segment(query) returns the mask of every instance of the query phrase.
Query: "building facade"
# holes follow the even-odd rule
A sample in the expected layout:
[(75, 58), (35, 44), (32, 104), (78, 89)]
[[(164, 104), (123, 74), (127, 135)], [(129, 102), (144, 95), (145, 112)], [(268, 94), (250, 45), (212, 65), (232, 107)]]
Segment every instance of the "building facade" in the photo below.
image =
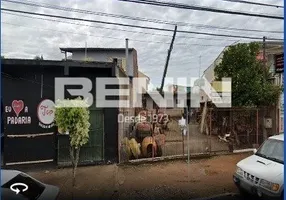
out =
[[(2, 59), (2, 82), (4, 86), (2, 92), (3, 116), (2, 116), (4, 127), (3, 163), (4, 167), (25, 164), (31, 164), (48, 163), (60, 166), (65, 165), (70, 165), (69, 148), (69, 140), (67, 135), (59, 134), (54, 121), (54, 109), (55, 77), (77, 77), (79, 73), (83, 77), (89, 78), (93, 84), (93, 96), (95, 97), (96, 90), (95, 89), (95, 77), (115, 77), (116, 62), (96, 62), (62, 61), (36, 60), (10, 59)], [(117, 122), (118, 109), (114, 108), (96, 108), (95, 103), (90, 108), (90, 136), (89, 143), (82, 147), (80, 155), (80, 164), (91, 164), (111, 162), (118, 162), (118, 135), (113, 133), (118, 133), (118, 120)], [(67, 91), (64, 98), (73, 98)], [(67, 66), (69, 69), (67, 74), (65, 70)]]
[[(265, 53), (266, 57), (265, 58), (267, 66), (269, 66), (269, 73), (270, 71), (272, 77), (273, 83), (282, 86), (284, 86), (284, 48), (283, 42), (280, 42), (266, 41), (265, 46)], [(216, 66), (220, 63), (223, 57), (224, 52), (229, 48), (225, 47), (224, 49), (214, 61), (204, 72), (203, 76), (211, 83), (213, 83), (215, 79), (215, 75), (214, 70)], [(280, 120), (276, 120), (277, 124), (278, 123), (276, 127), (279, 127), (277, 131), (281, 133), (284, 132), (284, 93), (282, 93), (277, 108), (277, 115), (275, 118)], [(263, 54), (263, 43), (261, 42), (257, 42), (260, 46), (260, 51), (257, 57), (258, 60), (262, 60), (264, 59)], [(206, 101), (210, 101), (210, 98), (202, 91), (201, 90), (200, 99), (201, 103), (205, 102)]]

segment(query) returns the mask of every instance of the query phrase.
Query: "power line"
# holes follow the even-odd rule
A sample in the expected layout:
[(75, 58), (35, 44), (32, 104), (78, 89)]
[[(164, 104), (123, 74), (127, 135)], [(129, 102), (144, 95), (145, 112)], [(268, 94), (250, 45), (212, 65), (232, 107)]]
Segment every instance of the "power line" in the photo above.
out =
[(96, 12), (87, 10), (70, 8), (66, 7), (58, 6), (51, 4), (32, 2), (34, 1), (30, 1), (22, 2), (24, 1), (6, 0), (1, 0), (6, 2), (18, 4), (30, 6), (39, 7), (64, 11), (77, 12), (77, 13), (90, 14), (99, 16), (125, 19), (131, 20), (135, 21), (148, 22), (159, 24), (163, 24), (170, 25), (175, 26), (173, 25), (183, 26), (194, 27), (206, 29), (219, 29), (223, 30), (240, 31), (260, 32), (269, 33), (285, 33), (282, 31), (270, 31), (254, 29), (249, 29), (237, 28), (229, 27), (215, 26), (200, 24), (195, 24), (184, 22), (171, 21), (167, 21), (163, 20), (138, 17), (134, 17), (123, 15), (113, 14), (101, 12)]
[[(18, 13), (22, 13), (30, 15), (43, 16), (48, 17), (65, 19), (77, 21), (82, 21), (95, 23), (108, 24), (118, 26), (131, 27), (136, 28), (147, 29), (152, 30), (169, 32), (173, 32), (173, 30), (171, 29), (159, 28), (155, 27), (143, 26), (135, 25), (120, 23), (111, 22), (95, 20), (85, 19), (81, 18), (69, 17), (58, 15), (45, 14), (41, 13), (30, 12), (26, 11), (9, 9), (1, 8), (1, 10), (11, 12)], [(204, 35), (214, 36), (229, 37), (235, 38), (248, 39), (261, 40), (261, 38), (259, 37), (243, 36), (235, 35), (219, 34), (203, 32), (189, 31), (178, 31), (176, 32), (184, 33)], [(283, 39), (269, 38), (269, 40), (281, 40)]]
[[(19, 24), (15, 24), (7, 22), (2, 22), (2, 24), (12, 25), (12, 26), (29, 28), (33, 29), (50, 31), (55, 32), (59, 32), (64, 33), (81, 35), (94, 37), (105, 38), (113, 39), (122, 41), (123, 40), (126, 38), (113, 37), (107, 36), (101, 36), (90, 34), (79, 33), (67, 31), (62, 31), (54, 29), (42, 28), (34, 27), (30, 27)], [(221, 47), (225, 46), (224, 44), (218, 45), (212, 44), (208, 44), (190, 43), (178, 43), (175, 45), (186, 46), (192, 46), (190, 45), (197, 46), (206, 46)], [(132, 42), (136, 41), (134, 42), (150, 43), (166, 44), (170, 44), (170, 43), (162, 41), (144, 40), (140, 40), (129, 38), (131, 42)]]
[(250, 13), (238, 11), (234, 11), (221, 9), (203, 6), (193, 5), (186, 5), (188, 4), (166, 2), (154, 0), (118, 0), (118, 1), (134, 3), (151, 5), (167, 7), (170, 7), (184, 9), (188, 9), (201, 11), (205, 11), (219, 13), (230, 14), (248, 16), (257, 17), (273, 19), (277, 19), (284, 20), (284, 17), (280, 16), (269, 15), (257, 13)]
[(263, 6), (272, 7), (280, 8), (284, 8), (284, 6), (277, 5), (271, 4), (261, 3), (248, 1), (242, 0), (222, 0), (225, 1), (237, 3), (248, 4)]
[[(13, 13), (9, 13), (4, 11), (2, 13), (16, 16), (29, 18), (33, 19), (37, 19), (47, 21), (63, 23), (68, 24), (76, 25), (80, 26), (84, 26), (99, 29), (105, 29), (107, 30), (127, 32), (134, 33), (151, 35), (158, 36), (171, 37), (171, 35), (156, 33), (147, 32), (135, 31), (123, 29), (110, 28), (101, 26), (95, 26), (86, 24), (78, 23), (71, 22), (58, 20), (52, 19), (43, 18), (30, 16), (19, 14)], [(194, 37), (192, 36), (177, 36), (177, 38), (192, 39), (208, 40), (212, 40), (223, 41), (221, 40), (228, 41), (236, 41), (238, 40), (231, 39), (213, 38)]]

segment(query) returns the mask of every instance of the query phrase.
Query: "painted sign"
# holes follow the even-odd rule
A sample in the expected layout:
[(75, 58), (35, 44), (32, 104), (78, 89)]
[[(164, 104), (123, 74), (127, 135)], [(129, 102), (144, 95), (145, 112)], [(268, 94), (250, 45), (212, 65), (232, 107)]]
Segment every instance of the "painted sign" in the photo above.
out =
[[(28, 107), (26, 106), (25, 105), (23, 100), (13, 100), (11, 104), (11, 106), (5, 106), (5, 114), (6, 112), (9, 116), (6, 117), (6, 121), (7, 125), (16, 125), (27, 124), (31, 124), (31, 117), (29, 116), (27, 116), (28, 111)], [(22, 115), (21, 117), (22, 112), (23, 113), (27, 114), (24, 116)]]
[(275, 55), (275, 59), (274, 62), (275, 62), (274, 64), (276, 73), (283, 73), (284, 71), (284, 54), (277, 54), (279, 55)]
[(37, 110), (37, 114), (39, 121), (39, 126), (45, 129), (50, 128), (54, 126), (54, 121), (55, 113), (54, 106), (55, 106), (54, 102), (48, 99), (44, 99), (46, 100), (41, 101), (38, 106)]

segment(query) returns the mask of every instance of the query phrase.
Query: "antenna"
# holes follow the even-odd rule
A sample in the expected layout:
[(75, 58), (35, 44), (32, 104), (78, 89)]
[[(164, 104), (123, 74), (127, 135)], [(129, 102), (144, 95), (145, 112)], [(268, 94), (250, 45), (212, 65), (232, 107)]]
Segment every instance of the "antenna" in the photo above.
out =
[(199, 78), (201, 78), (201, 54), (199, 57)]
[(87, 60), (87, 42), (85, 42), (85, 60)]

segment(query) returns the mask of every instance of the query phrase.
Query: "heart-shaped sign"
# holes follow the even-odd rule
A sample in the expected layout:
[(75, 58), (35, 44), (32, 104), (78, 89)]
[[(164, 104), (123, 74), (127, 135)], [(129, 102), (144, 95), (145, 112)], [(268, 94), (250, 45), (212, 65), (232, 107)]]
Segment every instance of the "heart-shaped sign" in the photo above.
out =
[(20, 113), (24, 108), (24, 102), (21, 100), (13, 100), (12, 105), (12, 107), (17, 116), (18, 117)]

